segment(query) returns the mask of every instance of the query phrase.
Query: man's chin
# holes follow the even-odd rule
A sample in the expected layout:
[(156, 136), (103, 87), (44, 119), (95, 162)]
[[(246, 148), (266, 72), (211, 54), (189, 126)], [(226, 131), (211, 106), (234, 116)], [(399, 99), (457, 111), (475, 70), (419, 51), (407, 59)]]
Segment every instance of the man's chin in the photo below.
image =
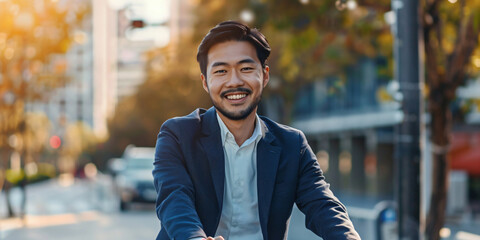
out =
[(243, 120), (245, 119), (254, 111), (255, 107), (249, 107), (246, 109), (234, 111), (229, 111), (219, 107), (215, 106), (215, 107), (222, 115), (231, 120), (237, 121), (239, 120)]
[(238, 106), (233, 106), (231, 111), (230, 111), (220, 104), (217, 104), (212, 98), (212, 102), (217, 111), (221, 113), (222, 115), (231, 120), (237, 121), (246, 119), (252, 112), (256, 112), (257, 107), (260, 101), (260, 97), (258, 97), (246, 107), (242, 109), (240, 105), (246, 105), (246, 103), (241, 104)]
[(225, 117), (231, 120), (237, 121), (246, 119), (250, 114), (251, 113), (237, 112), (234, 113), (230, 112), (221, 112)]

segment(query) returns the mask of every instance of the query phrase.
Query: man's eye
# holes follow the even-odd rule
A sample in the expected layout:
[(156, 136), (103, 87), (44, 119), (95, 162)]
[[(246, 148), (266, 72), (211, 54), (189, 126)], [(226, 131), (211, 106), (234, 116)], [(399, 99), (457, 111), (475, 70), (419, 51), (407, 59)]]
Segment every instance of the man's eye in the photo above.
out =
[(214, 72), (215, 74), (220, 73), (218, 74), (225, 73), (226, 73), (226, 70), (218, 70)]
[(253, 68), (251, 67), (245, 67), (240, 70), (245, 71), (253, 70)]

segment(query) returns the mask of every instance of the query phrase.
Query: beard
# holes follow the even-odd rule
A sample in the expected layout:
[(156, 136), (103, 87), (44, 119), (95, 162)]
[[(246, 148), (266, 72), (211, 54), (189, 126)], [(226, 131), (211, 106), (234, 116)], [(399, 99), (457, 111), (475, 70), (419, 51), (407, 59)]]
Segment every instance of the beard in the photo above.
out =
[(231, 120), (242, 120), (246, 118), (255, 110), (259, 103), (261, 99), (261, 92), (260, 95), (253, 100), (253, 101), (246, 109), (242, 110), (236, 112), (230, 111), (222, 107), (211, 98), (213, 106), (221, 113), (226, 117)]

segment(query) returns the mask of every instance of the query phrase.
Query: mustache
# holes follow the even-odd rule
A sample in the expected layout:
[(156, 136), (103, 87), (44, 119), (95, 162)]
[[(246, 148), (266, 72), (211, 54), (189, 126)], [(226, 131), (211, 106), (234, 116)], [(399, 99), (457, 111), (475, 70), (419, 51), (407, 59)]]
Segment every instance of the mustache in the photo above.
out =
[(221, 97), (225, 97), (225, 95), (233, 92), (247, 92), (245, 93), (249, 94), (253, 92), (251, 90), (246, 88), (243, 88), (239, 87), (241, 88), (230, 89), (225, 91), (220, 94)]

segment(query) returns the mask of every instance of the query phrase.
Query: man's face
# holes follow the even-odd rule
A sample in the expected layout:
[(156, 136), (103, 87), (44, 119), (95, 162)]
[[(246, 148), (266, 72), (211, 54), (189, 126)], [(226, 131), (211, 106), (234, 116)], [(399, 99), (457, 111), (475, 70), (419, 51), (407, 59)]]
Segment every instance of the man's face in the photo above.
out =
[(208, 92), (216, 109), (223, 115), (232, 120), (241, 120), (256, 112), (257, 106), (261, 98), (262, 92), (269, 79), (269, 67), (263, 69), (259, 60), (254, 46), (248, 42), (244, 41), (229, 41), (217, 44), (211, 47), (208, 53), (207, 78), (201, 75), (204, 89)]

